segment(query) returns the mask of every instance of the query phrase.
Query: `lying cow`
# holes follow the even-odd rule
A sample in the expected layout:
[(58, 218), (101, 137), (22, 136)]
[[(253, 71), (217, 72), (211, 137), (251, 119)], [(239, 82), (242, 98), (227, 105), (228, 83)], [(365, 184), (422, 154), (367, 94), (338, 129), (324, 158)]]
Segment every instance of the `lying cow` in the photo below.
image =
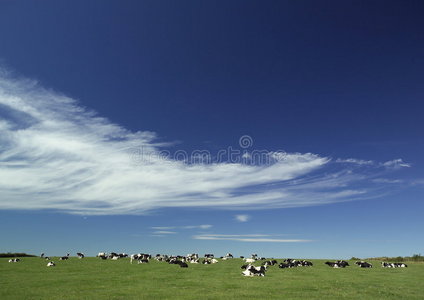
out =
[(51, 261), (47, 263), (47, 267), (51, 267), (55, 266), (55, 263), (52, 261)]
[(344, 268), (350, 265), (345, 261), (341, 261), (331, 262), (328, 261), (324, 263), (331, 267), (336, 268)]
[(248, 265), (246, 268), (246, 270), (242, 272), (242, 275), (245, 276), (250, 276), (248, 277), (257, 276), (265, 276), (266, 268), (267, 267), (263, 266), (256, 267), (252, 265)]
[(407, 267), (407, 265), (403, 263), (391, 263), (381, 262), (382, 267), (387, 268), (394, 268), (403, 267), (401, 268)]
[(355, 264), (362, 268), (372, 268), (372, 264), (369, 263), (364, 261), (359, 261), (355, 262)]

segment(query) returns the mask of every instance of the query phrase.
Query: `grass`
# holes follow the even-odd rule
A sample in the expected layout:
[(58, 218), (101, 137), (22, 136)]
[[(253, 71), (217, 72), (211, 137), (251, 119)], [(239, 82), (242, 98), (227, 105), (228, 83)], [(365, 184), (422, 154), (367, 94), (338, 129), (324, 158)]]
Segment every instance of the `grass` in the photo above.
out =
[(212, 265), (203, 265), (189, 264), (189, 268), (185, 269), (178, 266), (152, 260), (149, 264), (130, 264), (128, 258), (115, 261), (93, 258), (85, 258), (81, 260), (73, 257), (66, 261), (60, 261), (55, 257), (56, 267), (46, 267), (47, 261), (38, 258), (22, 258), (20, 263), (8, 263), (6, 258), (0, 258), (0, 299), (241, 299), (412, 299), (424, 299), (424, 286), (421, 281), (424, 276), (424, 263), (408, 263), (408, 268), (382, 269), (378, 261), (373, 261), (374, 269), (362, 269), (353, 264), (345, 269), (333, 269), (324, 264), (325, 260), (312, 260), (315, 266), (289, 269), (281, 269), (275, 266), (269, 268), (265, 277), (242, 277), (240, 267), (243, 262), (239, 259), (226, 260)]

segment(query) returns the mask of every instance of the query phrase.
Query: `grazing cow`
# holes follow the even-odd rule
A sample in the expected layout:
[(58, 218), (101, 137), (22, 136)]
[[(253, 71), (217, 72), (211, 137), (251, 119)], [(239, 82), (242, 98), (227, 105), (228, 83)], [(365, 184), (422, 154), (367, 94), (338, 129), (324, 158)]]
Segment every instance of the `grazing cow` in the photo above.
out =
[(78, 252), (77, 255), (79, 259), (81, 259), (85, 257), (83, 253)]
[(359, 261), (355, 262), (355, 264), (362, 268), (372, 268), (372, 264), (369, 263), (364, 261)]
[(12, 258), (14, 259), (9, 259), (8, 262), (11, 263), (16, 263), (20, 261), (20, 259), (18, 258)]
[(49, 261), (51, 262), (48, 262), (47, 267), (51, 267), (55, 266), (55, 263), (53, 261)]

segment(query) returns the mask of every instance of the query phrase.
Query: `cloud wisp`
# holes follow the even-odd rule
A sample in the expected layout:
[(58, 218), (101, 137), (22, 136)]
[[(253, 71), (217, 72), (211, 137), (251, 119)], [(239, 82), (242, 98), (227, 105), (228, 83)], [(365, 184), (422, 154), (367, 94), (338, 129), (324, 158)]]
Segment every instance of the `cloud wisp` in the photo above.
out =
[(249, 221), (250, 217), (249, 215), (243, 214), (241, 215), (236, 215), (235, 217), (236, 221), (241, 222), (245, 222)]
[(254, 234), (237, 235), (219, 234), (202, 234), (198, 235), (195, 235), (191, 238), (198, 240), (222, 240), (226, 241), (247, 242), (260, 242), (283, 243), (291, 243), (308, 242), (312, 242), (312, 240), (298, 239), (286, 239), (276, 238), (270, 235)]
[[(371, 163), (353, 159), (338, 162), (312, 153), (287, 153), (269, 152), (271, 164), (246, 164), (239, 162), (191, 163), (161, 156), (160, 149), (168, 144), (158, 143), (155, 133), (147, 131), (132, 132), (82, 107), (73, 99), (41, 87), (35, 81), (11, 79), (0, 74), (0, 209), (51, 210), (79, 214), (103, 215), (122, 214), (142, 214), (154, 209), (166, 207), (212, 207), (224, 209), (252, 209), (306, 206), (368, 198), (379, 194), (372, 187), (360, 185), (371, 177), (382, 176), (385, 170), (411, 166), (400, 159), (382, 164)], [(141, 149), (151, 154), (148, 161), (133, 161), (134, 149)]]

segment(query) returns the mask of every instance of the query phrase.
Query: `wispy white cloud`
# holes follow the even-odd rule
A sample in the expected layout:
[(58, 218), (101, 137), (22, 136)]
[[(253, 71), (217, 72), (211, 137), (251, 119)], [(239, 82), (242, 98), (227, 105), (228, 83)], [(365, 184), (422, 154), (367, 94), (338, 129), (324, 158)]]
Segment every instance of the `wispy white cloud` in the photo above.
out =
[(178, 232), (173, 231), (157, 230), (159, 231), (155, 231), (151, 234), (158, 235), (164, 235), (175, 234)]
[(351, 158), (345, 159), (340, 159), (340, 158), (336, 160), (336, 162), (341, 163), (350, 163), (360, 165), (371, 165), (375, 163), (371, 160), (364, 160)]
[(177, 228), (174, 226), (154, 226), (149, 228), (152, 228), (150, 229), (159, 230), (169, 230)]
[(380, 178), (376, 178), (372, 180), (373, 182), (378, 183), (387, 183), (391, 184), (402, 183), (405, 181), (398, 179), (394, 179)]
[(409, 163), (404, 162), (402, 159), (393, 159), (395, 160), (388, 161), (384, 163), (383, 164), (384, 167), (389, 168), (397, 169), (407, 167), (411, 167), (411, 164)]
[(235, 215), (235, 219), (239, 222), (247, 222), (250, 218), (250, 216), (245, 214), (241, 214), (243, 215)]
[[(35, 81), (10, 79), (0, 74), (0, 209), (48, 209), (80, 214), (140, 214), (160, 207), (212, 207), (226, 209), (251, 209), (307, 206), (366, 198), (378, 194), (369, 186), (361, 186), (361, 182), (365, 182), (376, 173), (381, 173), (380, 166), (370, 165), (368, 170), (364, 172), (351, 166), (347, 170), (342, 163), (311, 153), (290, 153), (270, 152), (271, 164), (244, 164), (239, 162), (189, 163), (163, 156), (161, 150), (168, 143), (158, 143), (156, 134), (148, 131), (132, 132), (84, 108), (71, 98), (41, 87)], [(399, 159), (384, 163), (385, 168), (395, 168), (411, 166)], [(148, 159), (140, 158), (139, 149), (149, 154)]]
[(229, 235), (225, 234), (221, 235), (217, 234), (203, 234), (201, 235), (195, 235), (191, 238), (199, 240), (223, 240), (227, 241), (250, 242), (263, 242), (286, 243), (310, 242), (312, 240), (298, 239), (288, 239), (274, 238), (267, 235)]
[(183, 229), (208, 229), (212, 227), (213, 227), (213, 225), (207, 224), (203, 224), (201, 225), (194, 225), (182, 226)]

